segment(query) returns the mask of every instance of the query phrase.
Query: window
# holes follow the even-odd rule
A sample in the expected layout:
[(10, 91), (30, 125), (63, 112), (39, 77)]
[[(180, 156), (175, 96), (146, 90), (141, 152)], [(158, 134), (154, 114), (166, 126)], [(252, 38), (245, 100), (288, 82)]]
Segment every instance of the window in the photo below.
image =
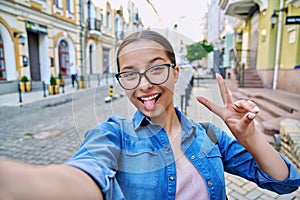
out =
[(62, 5), (62, 0), (54, 0), (54, 5), (59, 8), (60, 8), (64, 7)]
[(70, 13), (74, 13), (74, 1), (72, 0), (66, 0), (66, 7), (68, 12)]
[(6, 75), (5, 58), (4, 53), (4, 48), (3, 41), (1, 35), (0, 36), (0, 80), (6, 80), (7, 76)]
[(64, 76), (69, 75), (69, 50), (67, 42), (64, 40), (62, 40), (59, 45), (58, 53), (59, 59), (59, 69), (60, 73)]

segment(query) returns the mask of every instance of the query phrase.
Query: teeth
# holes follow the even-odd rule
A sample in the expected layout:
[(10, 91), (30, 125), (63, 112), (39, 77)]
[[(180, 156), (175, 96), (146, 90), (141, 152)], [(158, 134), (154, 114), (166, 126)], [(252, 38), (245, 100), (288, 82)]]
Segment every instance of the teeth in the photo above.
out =
[(145, 101), (151, 100), (157, 97), (159, 95), (157, 94), (152, 96), (141, 98), (144, 102)]

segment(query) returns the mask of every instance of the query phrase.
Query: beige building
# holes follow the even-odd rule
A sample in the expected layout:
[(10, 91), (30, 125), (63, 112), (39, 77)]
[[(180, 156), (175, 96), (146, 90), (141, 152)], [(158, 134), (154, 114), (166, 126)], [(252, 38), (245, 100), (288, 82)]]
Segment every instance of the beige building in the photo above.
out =
[[(68, 84), (70, 73), (70, 63), (76, 63), (79, 69), (79, 74), (85, 77), (105, 73), (116, 73), (116, 67), (114, 61), (116, 49), (121, 40), (124, 38), (125, 32), (143, 27), (137, 10), (132, 2), (128, 3), (130, 7), (123, 10), (122, 5), (118, 8), (112, 8), (108, 0), (103, 7), (95, 6), (92, 0), (4, 0), (0, 2), (0, 94), (17, 91), (18, 87), (17, 81), (23, 76), (27, 76), (33, 83), (39, 83), (44, 82), (49, 85), (51, 75), (57, 77), (60, 73)], [(124, 10), (132, 14), (126, 20), (124, 16)]]

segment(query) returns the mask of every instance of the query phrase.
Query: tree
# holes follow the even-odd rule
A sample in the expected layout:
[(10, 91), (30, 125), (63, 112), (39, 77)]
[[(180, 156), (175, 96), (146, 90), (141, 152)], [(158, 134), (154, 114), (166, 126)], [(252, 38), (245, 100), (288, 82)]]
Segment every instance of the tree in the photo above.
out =
[(206, 57), (212, 50), (213, 52), (214, 46), (212, 44), (208, 44), (206, 40), (205, 40), (189, 45), (187, 45), (187, 53), (186, 58), (191, 62), (195, 60), (200, 60), (204, 57)]

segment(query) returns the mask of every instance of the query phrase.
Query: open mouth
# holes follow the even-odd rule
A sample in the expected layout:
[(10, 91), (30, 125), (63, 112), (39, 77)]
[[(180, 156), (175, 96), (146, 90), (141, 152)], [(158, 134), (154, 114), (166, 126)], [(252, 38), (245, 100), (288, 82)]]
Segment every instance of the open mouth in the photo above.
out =
[(138, 97), (138, 100), (142, 102), (144, 105), (145, 109), (149, 110), (149, 111), (154, 109), (155, 105), (155, 104), (158, 100), (160, 98), (161, 94), (155, 94), (155, 95), (144, 97)]

